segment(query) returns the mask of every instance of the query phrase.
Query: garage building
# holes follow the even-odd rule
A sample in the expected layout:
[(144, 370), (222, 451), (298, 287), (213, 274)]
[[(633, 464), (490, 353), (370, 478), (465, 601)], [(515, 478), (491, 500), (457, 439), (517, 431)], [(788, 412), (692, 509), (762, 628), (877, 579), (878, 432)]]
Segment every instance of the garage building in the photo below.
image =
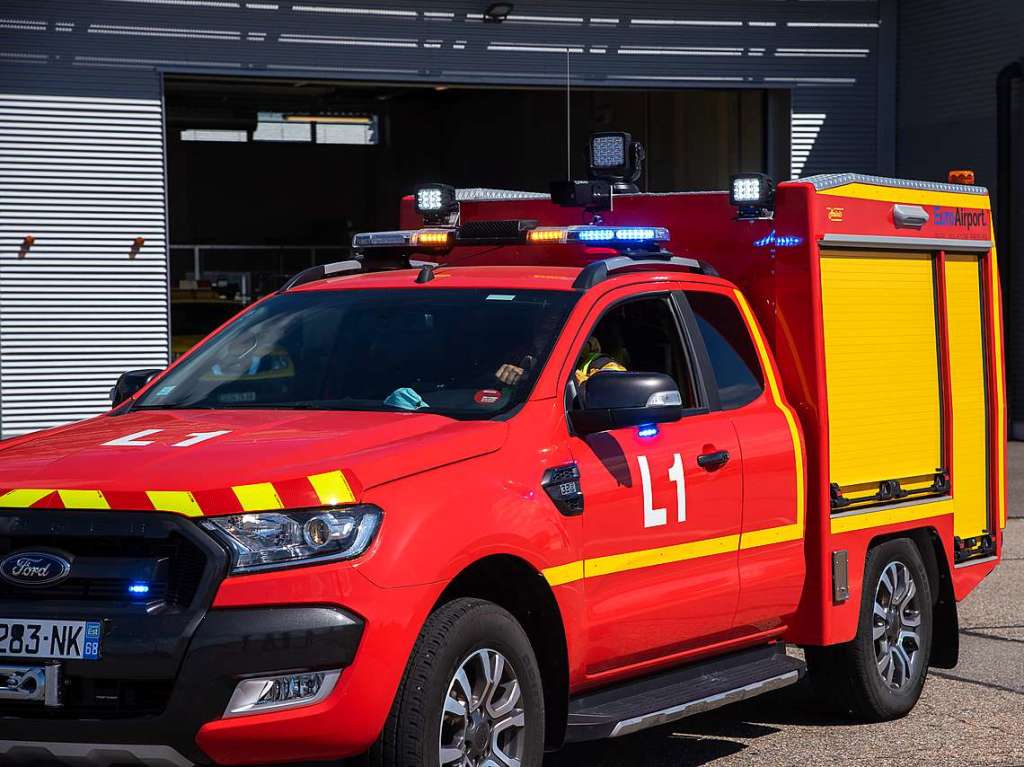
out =
[[(721, 2), (530, 0), (511, 3), (311, 0), (7, 0), (0, 14), (0, 430), (5, 438), (104, 412), (109, 388), (122, 370), (161, 366), (221, 320), (307, 265), (344, 258), (352, 232), (397, 225), (399, 197), (420, 181), (544, 191), (550, 179), (583, 174), (585, 136), (596, 129), (626, 129), (647, 146), (649, 161), (640, 187), (648, 191), (723, 189), (731, 172), (762, 169), (779, 180), (837, 170), (936, 177), (964, 157), (986, 170), (984, 151), (976, 158), (953, 151), (940, 169), (919, 136), (902, 164), (901, 127), (919, 127), (929, 104), (904, 113), (902, 93), (927, 91), (927, 62), (950, 31), (935, 10), (965, 4), (854, 0), (736, 0)], [(902, 64), (903, 51), (913, 51), (913, 65)]]

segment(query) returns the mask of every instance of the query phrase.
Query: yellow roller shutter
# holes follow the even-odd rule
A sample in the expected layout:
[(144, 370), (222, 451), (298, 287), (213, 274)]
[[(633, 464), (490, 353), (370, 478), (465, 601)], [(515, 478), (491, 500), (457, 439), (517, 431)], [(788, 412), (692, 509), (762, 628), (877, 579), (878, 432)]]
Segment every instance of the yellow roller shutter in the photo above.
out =
[(980, 261), (976, 255), (947, 255), (945, 270), (953, 421), (953, 460), (954, 534), (965, 541), (989, 532), (989, 475), (986, 378)]
[(830, 479), (850, 499), (875, 495), (882, 480), (898, 480), (904, 490), (928, 487), (942, 467), (943, 442), (934, 263), (930, 253), (856, 251), (824, 251), (821, 260), (822, 298), (829, 419)]

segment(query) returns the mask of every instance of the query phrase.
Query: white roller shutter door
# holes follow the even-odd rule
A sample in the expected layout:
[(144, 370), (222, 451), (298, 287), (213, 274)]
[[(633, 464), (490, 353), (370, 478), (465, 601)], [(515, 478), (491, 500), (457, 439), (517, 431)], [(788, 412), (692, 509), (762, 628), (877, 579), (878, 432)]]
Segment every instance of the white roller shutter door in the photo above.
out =
[[(109, 408), (108, 392), (118, 374), (128, 369), (165, 366), (168, 353), (167, 227), (166, 223), (162, 105), (158, 99), (104, 99), (0, 94), (0, 430), (5, 438), (97, 415)], [(140, 236), (145, 244), (134, 246)]]

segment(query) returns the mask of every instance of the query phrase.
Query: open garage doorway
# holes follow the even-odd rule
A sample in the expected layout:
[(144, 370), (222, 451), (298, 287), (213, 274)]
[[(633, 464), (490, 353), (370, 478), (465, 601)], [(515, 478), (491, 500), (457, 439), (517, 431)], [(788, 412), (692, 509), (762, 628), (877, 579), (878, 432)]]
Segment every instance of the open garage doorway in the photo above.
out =
[(291, 275), (308, 266), (345, 258), (354, 232), (397, 227), (400, 197), (424, 181), (443, 181), (457, 186), (546, 191), (550, 180), (564, 178), (570, 165), (575, 178), (584, 177), (587, 138), (594, 130), (627, 130), (646, 146), (648, 160), (638, 186), (645, 192), (725, 189), (730, 172), (761, 170), (783, 178), (789, 162), (789, 93), (782, 90), (572, 90), (570, 102), (571, 140), (567, 137), (566, 93), (560, 89), (435, 87), (237, 78), (167, 77), (165, 84), (171, 261), (172, 349), (177, 355), (241, 307), (280, 286)]

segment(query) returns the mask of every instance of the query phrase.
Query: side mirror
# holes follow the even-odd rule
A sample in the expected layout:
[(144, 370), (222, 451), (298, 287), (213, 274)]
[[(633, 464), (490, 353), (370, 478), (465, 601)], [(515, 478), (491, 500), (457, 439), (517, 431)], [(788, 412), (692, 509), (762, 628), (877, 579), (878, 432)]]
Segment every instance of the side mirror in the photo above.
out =
[(594, 375), (579, 387), (578, 397), (580, 408), (569, 412), (572, 424), (578, 434), (585, 435), (620, 428), (677, 421), (683, 416), (682, 398), (677, 385), (671, 376), (659, 373), (604, 371)]
[(109, 393), (110, 399), (114, 408), (131, 397), (145, 386), (155, 376), (160, 373), (163, 369), (139, 369), (122, 373)]

